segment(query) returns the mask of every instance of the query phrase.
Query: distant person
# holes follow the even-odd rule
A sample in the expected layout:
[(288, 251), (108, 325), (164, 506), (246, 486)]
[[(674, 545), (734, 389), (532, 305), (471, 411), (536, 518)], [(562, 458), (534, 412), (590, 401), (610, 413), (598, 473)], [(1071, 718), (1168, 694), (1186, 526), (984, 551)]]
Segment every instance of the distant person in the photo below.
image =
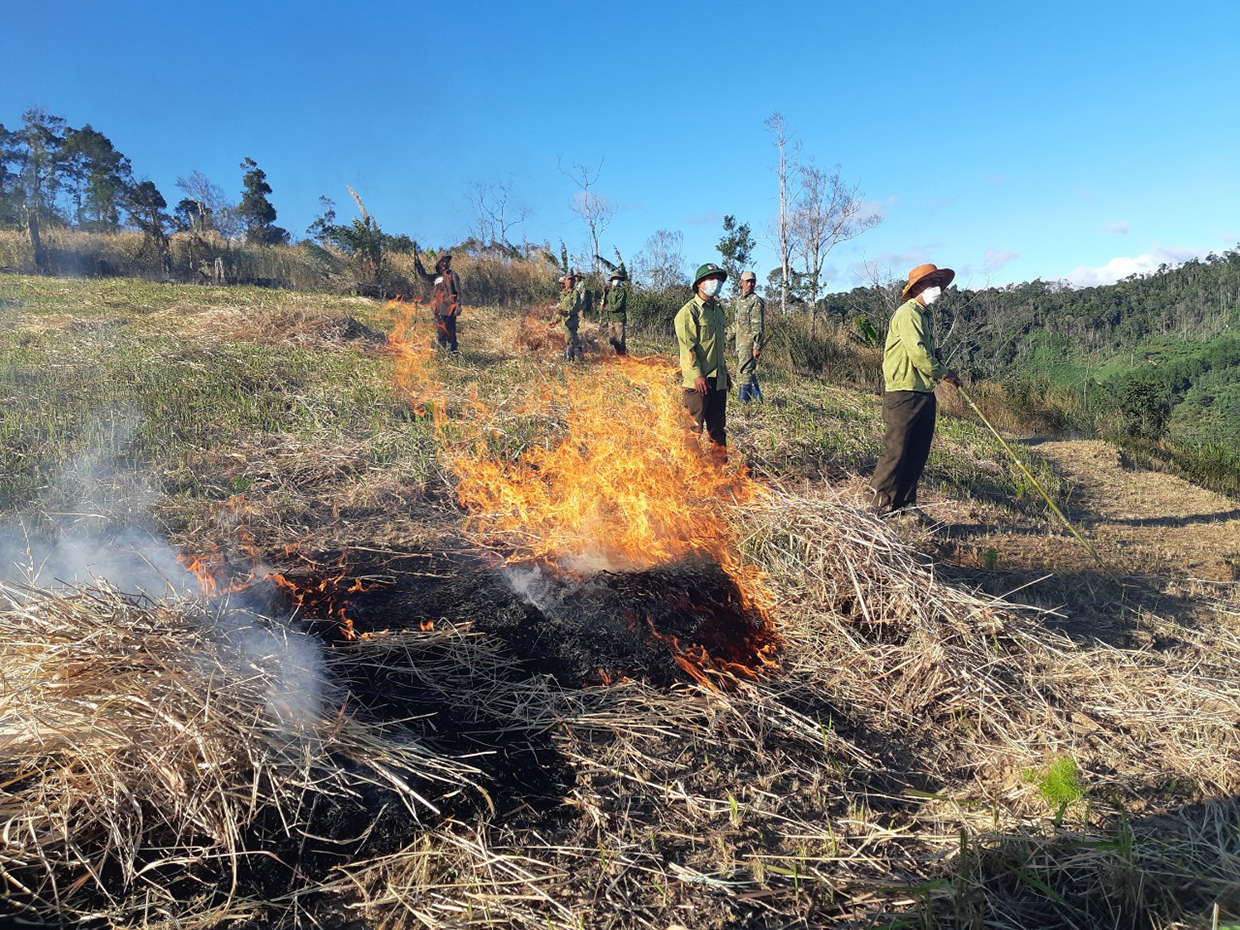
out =
[(587, 313), (592, 301), (592, 294), (585, 286), (582, 274), (574, 270), (562, 278), (563, 290), (559, 309), (565, 341), (565, 361), (580, 360), (585, 354), (578, 335), (580, 319)]
[(738, 400), (742, 403), (763, 399), (757, 375), (757, 365), (763, 347), (765, 306), (764, 300), (755, 293), (756, 277), (754, 271), (748, 270), (740, 274), (741, 294), (731, 301), (733, 331), (738, 357)]
[(627, 281), (624, 274), (617, 270), (612, 273), (602, 299), (600, 314), (601, 326), (608, 341), (619, 356), (627, 354), (626, 332), (627, 328), (627, 308), (628, 292)]
[(436, 326), (436, 343), (441, 348), (447, 348), (454, 353), (458, 352), (457, 333), (457, 318), (460, 308), (460, 293), (459, 278), (451, 269), (451, 255), (446, 253), (437, 260), (434, 273), (427, 272), (421, 262), (420, 257), (415, 254), (415, 266), (418, 273), (433, 286), (431, 306)]
[(694, 295), (678, 312), (675, 318), (675, 330), (679, 347), (684, 405), (692, 416), (699, 434), (704, 426), (712, 444), (714, 454), (726, 462), (726, 404), (730, 381), (726, 365), (726, 316), (719, 297), (726, 275), (725, 270), (712, 262), (698, 267), (693, 284)]
[(879, 514), (889, 514), (916, 506), (918, 485), (931, 447), (936, 418), (935, 386), (941, 380), (957, 388), (961, 381), (938, 359), (929, 309), (954, 278), (955, 271), (926, 263), (912, 269), (902, 293), (904, 301), (891, 318), (884, 351), (883, 368), (884, 377), (883, 418), (886, 428), (882, 452), (872, 480), (873, 506)]

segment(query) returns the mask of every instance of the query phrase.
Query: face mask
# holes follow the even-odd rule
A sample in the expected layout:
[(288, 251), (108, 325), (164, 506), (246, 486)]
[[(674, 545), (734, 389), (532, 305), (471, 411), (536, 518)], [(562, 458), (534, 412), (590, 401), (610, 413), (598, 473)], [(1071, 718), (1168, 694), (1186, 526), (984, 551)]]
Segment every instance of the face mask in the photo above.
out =
[(928, 306), (932, 304), (937, 300), (941, 293), (941, 288), (937, 286), (933, 287), (927, 288), (920, 293), (925, 303)]
[(711, 279), (702, 283), (701, 287), (703, 292), (707, 298), (717, 296), (723, 283), (717, 279)]

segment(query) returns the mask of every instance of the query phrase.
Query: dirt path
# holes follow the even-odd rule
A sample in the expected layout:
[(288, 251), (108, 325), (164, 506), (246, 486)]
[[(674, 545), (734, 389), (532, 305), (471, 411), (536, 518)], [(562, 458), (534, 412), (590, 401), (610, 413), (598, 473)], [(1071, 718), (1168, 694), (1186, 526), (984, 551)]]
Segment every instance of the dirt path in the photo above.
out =
[(1129, 568), (1157, 574), (1179, 573), (1210, 580), (1235, 580), (1240, 569), (1240, 504), (1174, 476), (1140, 469), (1124, 468), (1120, 452), (1106, 442), (1093, 440), (1040, 441), (1032, 446), (1070, 480), (1074, 490), (1069, 511), (1079, 528), (1093, 538), (1104, 554), (1131, 564)]

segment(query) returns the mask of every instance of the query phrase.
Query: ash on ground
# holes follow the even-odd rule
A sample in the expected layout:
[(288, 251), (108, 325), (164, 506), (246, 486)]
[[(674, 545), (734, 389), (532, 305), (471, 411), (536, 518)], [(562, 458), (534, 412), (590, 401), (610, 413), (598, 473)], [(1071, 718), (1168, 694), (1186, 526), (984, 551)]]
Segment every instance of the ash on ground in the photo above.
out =
[(565, 687), (578, 687), (630, 677), (663, 686), (706, 676), (735, 673), (747, 678), (759, 670), (777, 644), (777, 637), (760, 616), (747, 608), (734, 580), (716, 563), (694, 559), (635, 572), (601, 572), (585, 577), (554, 574), (537, 565), (512, 565), (496, 570), (460, 563), (427, 573), (425, 560), (406, 573), (398, 563), (386, 567), (389, 581), (350, 596), (348, 611), (357, 632), (447, 624), (495, 636), (533, 674), (549, 674)]

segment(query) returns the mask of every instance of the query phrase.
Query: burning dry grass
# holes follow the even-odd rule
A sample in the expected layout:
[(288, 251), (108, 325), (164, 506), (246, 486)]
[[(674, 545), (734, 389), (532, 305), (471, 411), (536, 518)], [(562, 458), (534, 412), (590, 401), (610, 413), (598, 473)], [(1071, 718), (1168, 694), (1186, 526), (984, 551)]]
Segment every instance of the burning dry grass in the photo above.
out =
[[(322, 869), (323, 845), (358, 849), (385, 818), (416, 822), (437, 816), (435, 799), (462, 791), (474, 769), (424, 750), (397, 726), (361, 722), (333, 682), (326, 655), (302, 635), (240, 612), (209, 613), (190, 603), (141, 607), (105, 589), (70, 595), (6, 591), (0, 613), (0, 765), (4, 790), (0, 805), (4, 842), (0, 865), (8, 899), (47, 919), (72, 921), (92, 914), (125, 926), (162, 914), (209, 923), (253, 908), (255, 897), (299, 891)], [(317, 835), (334, 816), (339, 834), (325, 840)]]

